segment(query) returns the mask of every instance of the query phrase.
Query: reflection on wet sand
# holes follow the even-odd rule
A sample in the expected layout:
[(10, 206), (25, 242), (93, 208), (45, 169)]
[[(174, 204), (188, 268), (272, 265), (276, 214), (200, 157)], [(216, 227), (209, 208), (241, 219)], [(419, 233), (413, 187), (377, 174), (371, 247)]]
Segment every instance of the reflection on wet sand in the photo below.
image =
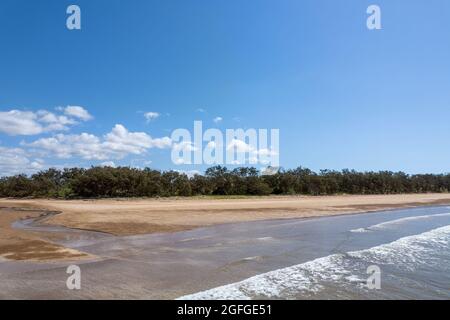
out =
[[(90, 258), (77, 261), (82, 271), (82, 290), (68, 291), (64, 285), (67, 278), (66, 267), (74, 262), (38, 262), (0, 261), (0, 298), (67, 299), (172, 299), (218, 287), (285, 268), (305, 264), (310, 265), (312, 261), (330, 256), (343, 257), (349, 252), (356, 252), (390, 243), (405, 237), (419, 235), (450, 224), (447, 207), (428, 207), (412, 209), (318, 218), (262, 221), (226, 224), (173, 233), (127, 236), (120, 237), (102, 233), (45, 225), (28, 218), (15, 224), (16, 230), (31, 233), (39, 233), (43, 238), (76, 251), (89, 253)], [(418, 298), (435, 297), (439, 298), (449, 292), (444, 290), (440, 293), (424, 285), (421, 290), (405, 293), (405, 286), (375, 293), (349, 289), (337, 283), (328, 280), (320, 284), (324, 289), (283, 293), (279, 296), (257, 296), (269, 298), (355, 298), (360, 297), (371, 298), (412, 297)], [(366, 233), (355, 233), (350, 231), (396, 220), (405, 222), (398, 228), (389, 228)], [(447, 281), (445, 273), (439, 269), (439, 259), (430, 252), (428, 257), (434, 261), (432, 284)], [(411, 279), (411, 274), (403, 272), (401, 282), (427, 283), (427, 272), (422, 276), (416, 272), (416, 278)], [(397, 286), (399, 273), (388, 264), (383, 269), (390, 272), (390, 286)], [(349, 270), (364, 270), (370, 259), (359, 269), (348, 265), (349, 260), (343, 259), (331, 271), (347, 266)], [(292, 282), (306, 271), (295, 272), (282, 281)], [(430, 219), (406, 219), (410, 217), (432, 215)], [(344, 274), (351, 279), (359, 279), (361, 275)], [(324, 275), (320, 268), (314, 268), (318, 275)], [(440, 247), (441, 259), (447, 259), (441, 253), (446, 251)], [(275, 287), (284, 286), (275, 282)]]

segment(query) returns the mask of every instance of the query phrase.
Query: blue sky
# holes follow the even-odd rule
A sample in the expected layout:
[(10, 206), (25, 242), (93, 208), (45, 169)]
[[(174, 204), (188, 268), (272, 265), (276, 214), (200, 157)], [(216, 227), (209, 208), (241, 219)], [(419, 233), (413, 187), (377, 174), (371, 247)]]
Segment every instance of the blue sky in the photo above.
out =
[[(450, 31), (450, 2), (446, 0), (416, 1), (348, 0), (344, 1), (320, 0), (279, 0), (221, 1), (87, 0), (57, 1), (1, 0), (0, 9), (0, 175), (29, 172), (52, 166), (87, 166), (113, 162), (117, 165), (148, 166), (159, 169), (204, 170), (205, 166), (189, 165), (176, 166), (171, 160), (169, 143), (166, 139), (176, 127), (192, 129), (194, 120), (202, 120), (205, 128), (280, 128), (280, 164), (287, 169), (301, 165), (314, 169), (401, 170), (412, 173), (450, 172)], [(69, 31), (66, 27), (66, 9), (72, 3), (81, 7), (82, 30)], [(380, 5), (382, 15), (382, 30), (368, 30), (366, 9), (371, 4)], [(146, 112), (157, 112), (160, 116), (149, 122), (145, 117)], [(223, 120), (215, 124), (215, 117)]]

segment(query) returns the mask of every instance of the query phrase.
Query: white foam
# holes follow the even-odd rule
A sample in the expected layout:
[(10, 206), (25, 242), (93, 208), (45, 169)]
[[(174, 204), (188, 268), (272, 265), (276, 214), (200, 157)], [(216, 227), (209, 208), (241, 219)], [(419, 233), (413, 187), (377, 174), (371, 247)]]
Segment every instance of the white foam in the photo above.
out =
[(260, 256), (250, 256), (252, 257), (248, 257), (241, 259), (244, 261), (258, 261), (262, 260), (262, 257)]
[(354, 229), (350, 230), (350, 232), (357, 233), (362, 233), (370, 231), (366, 228), (356, 228), (358, 229)]
[(336, 254), (314, 260), (294, 266), (273, 271), (252, 277), (242, 281), (190, 295), (184, 296), (177, 299), (182, 300), (200, 300), (204, 299), (213, 300), (219, 299), (234, 300), (249, 300), (256, 296), (267, 297), (277, 297), (281, 295), (283, 291), (291, 289), (313, 291), (320, 290), (321, 287), (316, 285), (318, 279), (339, 279), (345, 276), (350, 276), (350, 273), (344, 269), (339, 268), (340, 262), (345, 256)]
[(180, 242), (186, 242), (199, 240), (203, 240), (212, 237), (210, 236), (205, 236), (201, 237), (196, 237), (188, 238), (180, 240)]
[(412, 221), (419, 220), (429, 219), (437, 217), (450, 216), (450, 213), (441, 213), (443, 214), (438, 214), (426, 215), (416, 216), (406, 217), (388, 221), (370, 226), (366, 228), (361, 228), (350, 230), (350, 232), (356, 233), (360, 233), (369, 232), (369, 231), (382, 229), (398, 225), (399, 224)]
[(249, 278), (242, 281), (181, 297), (180, 300), (224, 299), (231, 300), (239, 299), (243, 300), (257, 298), (285, 298), (294, 297), (303, 291), (308, 292), (309, 294), (317, 292), (322, 289), (321, 283), (330, 281), (347, 283), (360, 282), (360, 286), (364, 286), (363, 282), (355, 273), (365, 273), (367, 266), (374, 263), (391, 264), (396, 267), (410, 269), (414, 266), (418, 266), (422, 263), (429, 264), (434, 250), (448, 249), (450, 241), (450, 225), (420, 234), (401, 238), (393, 242), (358, 251), (349, 252), (345, 254), (334, 254), (293, 266), (272, 271)]
[(442, 227), (420, 234), (401, 238), (393, 242), (360, 251), (348, 252), (349, 256), (373, 263), (394, 264), (413, 271), (418, 265), (425, 263), (430, 264), (434, 262), (430, 258), (430, 253), (448, 248), (450, 239), (450, 225)]
[(359, 282), (361, 283), (365, 281), (365, 279), (363, 279), (355, 275), (351, 275), (347, 277), (344, 278), (348, 281), (351, 282)]
[(272, 237), (259, 237), (261, 238), (256, 238), (256, 240), (263, 241), (267, 241), (274, 240), (274, 238)]

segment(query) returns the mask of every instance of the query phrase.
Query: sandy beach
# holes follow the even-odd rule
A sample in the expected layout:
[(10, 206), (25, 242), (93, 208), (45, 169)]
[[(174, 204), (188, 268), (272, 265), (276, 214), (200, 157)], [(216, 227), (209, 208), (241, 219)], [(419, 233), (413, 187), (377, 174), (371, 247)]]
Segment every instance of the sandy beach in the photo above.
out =
[(17, 220), (42, 216), (41, 223), (85, 230), (97, 231), (119, 236), (173, 232), (220, 224), (275, 219), (301, 218), (337, 215), (430, 205), (450, 204), (450, 194), (410, 194), (406, 195), (382, 195), (360, 196), (347, 195), (315, 197), (305, 196), (290, 196), (229, 199), (194, 198), (144, 199), (69, 200), (28, 200), (0, 199), (1, 214), (0, 219), (0, 256), (14, 260), (38, 260), (77, 259), (89, 257), (87, 254), (63, 247), (48, 241), (49, 236), (38, 232), (30, 232), (13, 228), (11, 224)]
[(89, 255), (54, 243), (43, 239), (46, 236), (41, 233), (19, 230), (12, 227), (12, 225), (16, 220), (44, 217), (47, 213), (40, 210), (36, 210), (23, 208), (17, 208), (11, 209), (7, 207), (5, 208), (0, 208), (0, 257), (12, 260), (36, 260), (40, 261), (53, 260), (61, 260), (59, 259), (69, 260), (80, 259), (89, 257)]

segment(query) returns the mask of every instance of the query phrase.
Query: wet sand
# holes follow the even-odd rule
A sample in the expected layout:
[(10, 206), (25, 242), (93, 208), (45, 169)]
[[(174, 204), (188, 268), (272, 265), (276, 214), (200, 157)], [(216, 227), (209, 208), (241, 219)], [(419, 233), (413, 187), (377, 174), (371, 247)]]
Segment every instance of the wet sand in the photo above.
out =
[(252, 197), (240, 199), (195, 198), (167, 199), (119, 199), (97, 200), (24, 200), (0, 199), (1, 212), (0, 217), (0, 257), (15, 260), (35, 260), (76, 259), (90, 258), (88, 254), (67, 248), (55, 243), (48, 232), (33, 232), (11, 228), (11, 224), (16, 220), (37, 217), (50, 211), (59, 213), (41, 218), (42, 224), (107, 233), (116, 236), (123, 236), (184, 231), (202, 227), (230, 223), (253, 221), (327, 216), (431, 205), (450, 204), (450, 194), (409, 194), (407, 195), (382, 195), (360, 196), (347, 195), (331, 196), (290, 196)]
[(35, 260), (39, 261), (52, 260), (75, 260), (89, 257), (89, 255), (63, 246), (47, 240), (42, 240), (46, 236), (41, 232), (31, 232), (23, 230), (15, 229), (12, 226), (15, 221), (23, 219), (35, 219), (44, 218), (50, 213), (45, 211), (20, 208), (11, 209), (9, 208), (0, 208), (0, 257), (12, 260)]
[[(200, 292), (199, 298), (211, 296), (207, 290), (234, 283), (229, 289), (212, 290), (220, 297), (239, 297), (245, 294), (250, 298), (347, 299), (377, 299), (402, 298), (419, 299), (448, 297), (448, 273), (445, 254), (448, 248), (437, 247), (435, 251), (416, 250), (418, 245), (428, 238), (423, 236), (433, 230), (450, 225), (450, 212), (448, 206), (428, 207), (303, 219), (280, 219), (222, 224), (187, 231), (127, 236), (116, 236), (33, 223), (30, 219), (16, 223), (15, 227), (28, 232), (56, 233), (64, 235), (56, 243), (90, 254), (96, 257), (75, 262), (81, 269), (81, 290), (67, 290), (67, 266), (74, 263), (61, 260), (44, 262), (0, 260), (0, 299), (172, 299)], [(359, 285), (366, 276), (366, 267), (375, 263), (381, 264), (384, 276), (382, 290), (366, 290)], [(347, 253), (369, 249), (375, 253), (378, 245), (382, 247), (381, 253), (391, 252), (387, 259), (379, 260), (385, 256), (371, 255), (367, 261), (348, 259)], [(448, 245), (448, 238), (432, 237), (425, 242), (427, 250), (430, 244)], [(392, 245), (397, 240), (408, 236), (418, 239), (419, 243), (400, 240), (401, 248)], [(252, 290), (241, 290), (239, 281), (245, 281), (245, 286)], [(335, 273), (344, 267), (337, 280)], [(278, 292), (280, 288), (288, 288), (286, 292)], [(366, 232), (354, 232), (361, 229), (370, 230)], [(311, 263), (318, 258), (320, 263)]]

